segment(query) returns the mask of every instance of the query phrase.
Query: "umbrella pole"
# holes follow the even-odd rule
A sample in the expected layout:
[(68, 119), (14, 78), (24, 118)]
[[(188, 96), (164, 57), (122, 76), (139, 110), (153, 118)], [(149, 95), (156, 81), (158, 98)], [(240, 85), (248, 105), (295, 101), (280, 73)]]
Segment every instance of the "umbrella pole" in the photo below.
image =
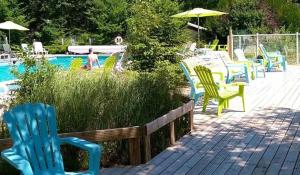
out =
[(200, 40), (200, 32), (199, 19), (199, 15), (198, 18), (198, 44)]
[(8, 44), (10, 44), (10, 29), (9, 32), (9, 39)]

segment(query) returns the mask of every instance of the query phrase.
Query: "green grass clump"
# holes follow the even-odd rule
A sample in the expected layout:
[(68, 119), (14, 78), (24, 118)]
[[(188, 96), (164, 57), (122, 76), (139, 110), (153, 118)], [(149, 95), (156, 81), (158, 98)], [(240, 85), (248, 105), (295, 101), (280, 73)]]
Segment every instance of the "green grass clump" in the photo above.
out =
[[(41, 102), (55, 106), (58, 124), (58, 132), (62, 133), (69, 132), (125, 127), (134, 126), (141, 126), (159, 117), (182, 104), (182, 96), (179, 88), (183, 82), (181, 72), (177, 65), (172, 64), (167, 61), (156, 63), (156, 69), (152, 72), (141, 72), (129, 71), (117, 74), (113, 74), (105, 71), (72, 71), (68, 72), (62, 71), (54, 71), (52, 66), (43, 63), (34, 65), (35, 71), (31, 72), (32, 66), (28, 66), (26, 70), (30, 73), (19, 75), (21, 88), (12, 106), (24, 103), (33, 102)], [(126, 141), (104, 142), (104, 155), (102, 161), (103, 165), (109, 165), (117, 163), (128, 164), (128, 145)], [(167, 130), (160, 130), (152, 141), (154, 153), (162, 151), (169, 143)], [(71, 159), (78, 160), (76, 154), (69, 155), (71, 151), (67, 149), (65, 157), (75, 156)], [(187, 127), (187, 121), (184, 120), (180, 123)], [(28, 85), (33, 83), (37, 84), (30, 86)], [(74, 165), (74, 161), (68, 164)]]

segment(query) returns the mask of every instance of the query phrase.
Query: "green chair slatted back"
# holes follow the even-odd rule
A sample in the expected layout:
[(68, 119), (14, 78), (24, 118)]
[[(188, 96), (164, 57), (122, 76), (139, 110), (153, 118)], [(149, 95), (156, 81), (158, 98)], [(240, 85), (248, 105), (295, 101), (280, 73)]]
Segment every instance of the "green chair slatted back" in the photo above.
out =
[[(205, 90), (204, 97), (203, 108), (203, 112), (207, 111), (206, 110), (206, 107), (208, 103), (210, 98), (217, 99), (219, 103), (218, 106), (218, 117), (221, 113), (223, 108), (228, 108), (229, 106), (229, 100), (237, 96), (239, 96), (242, 98), (243, 108), (245, 112), (244, 90), (244, 84), (240, 83), (224, 85), (224, 89), (221, 93), (218, 88), (223, 85), (221, 84), (218, 86), (215, 82), (213, 78), (211, 70), (203, 66), (199, 65), (200, 66), (196, 66), (194, 70), (199, 78), (201, 83)], [(230, 90), (226, 90), (228, 89), (232, 86), (236, 86), (237, 85), (239, 86), (238, 90), (233, 90), (235, 91)]]
[(117, 60), (117, 56), (113, 54), (114, 55), (109, 56), (105, 61), (103, 67), (105, 71), (113, 71), (114, 68), (116, 64)]
[(214, 39), (212, 43), (209, 47), (209, 49), (213, 50), (217, 50), (216, 49), (218, 45), (219, 41), (218, 39)]
[(70, 70), (72, 71), (76, 71), (81, 69), (83, 62), (82, 58), (76, 58), (74, 59), (73, 59), (70, 65)]
[(213, 78), (211, 70), (203, 66), (197, 66), (196, 65), (195, 70), (199, 78), (201, 83), (205, 90), (205, 94), (206, 93), (210, 96), (214, 98), (218, 98), (219, 97), (218, 90)]

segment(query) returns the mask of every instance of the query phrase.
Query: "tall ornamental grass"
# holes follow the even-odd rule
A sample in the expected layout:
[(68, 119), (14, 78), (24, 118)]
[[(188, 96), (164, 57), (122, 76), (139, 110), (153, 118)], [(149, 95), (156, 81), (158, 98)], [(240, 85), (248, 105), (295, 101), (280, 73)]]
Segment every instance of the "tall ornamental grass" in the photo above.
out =
[[(101, 70), (89, 71), (82, 70), (76, 71), (57, 71), (50, 65), (46, 62), (42, 63), (31, 64), (25, 72), (25, 74), (19, 74), (21, 88), (12, 106), (24, 103), (33, 102), (39, 102), (54, 105), (57, 113), (58, 129), (59, 133), (124, 127), (137, 126), (141, 126), (161, 116), (170, 110), (176, 108), (182, 104), (184, 99), (179, 88), (183, 83), (183, 77), (177, 65), (169, 63), (168, 61), (157, 62), (154, 72), (141, 72), (129, 71), (117, 74)], [(128, 145), (126, 141), (104, 142), (104, 155), (102, 161), (103, 166), (109, 166), (113, 164), (124, 164), (128, 163)], [(168, 135), (168, 130), (163, 129), (153, 135), (152, 144), (154, 154), (160, 152), (169, 144)], [(85, 168), (85, 164), (77, 160), (84, 159), (78, 152), (73, 149), (63, 149), (65, 157), (69, 158), (67, 161), (66, 166), (70, 165), (70, 169)], [(186, 120), (181, 120), (178, 126), (188, 127)]]

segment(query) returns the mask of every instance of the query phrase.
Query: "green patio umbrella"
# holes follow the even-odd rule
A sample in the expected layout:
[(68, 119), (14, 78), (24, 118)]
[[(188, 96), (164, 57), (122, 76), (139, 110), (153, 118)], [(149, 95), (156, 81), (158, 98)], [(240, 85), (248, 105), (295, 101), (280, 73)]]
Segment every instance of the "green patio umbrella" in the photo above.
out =
[(226, 14), (228, 14), (223, 12), (211, 10), (200, 8), (194, 8), (194, 9), (184, 12), (171, 16), (171, 17), (178, 18), (186, 18), (197, 17), (198, 19), (198, 41), (200, 37), (199, 30), (200, 30), (199, 23), (199, 18), (202, 17), (214, 16), (218, 16)]

